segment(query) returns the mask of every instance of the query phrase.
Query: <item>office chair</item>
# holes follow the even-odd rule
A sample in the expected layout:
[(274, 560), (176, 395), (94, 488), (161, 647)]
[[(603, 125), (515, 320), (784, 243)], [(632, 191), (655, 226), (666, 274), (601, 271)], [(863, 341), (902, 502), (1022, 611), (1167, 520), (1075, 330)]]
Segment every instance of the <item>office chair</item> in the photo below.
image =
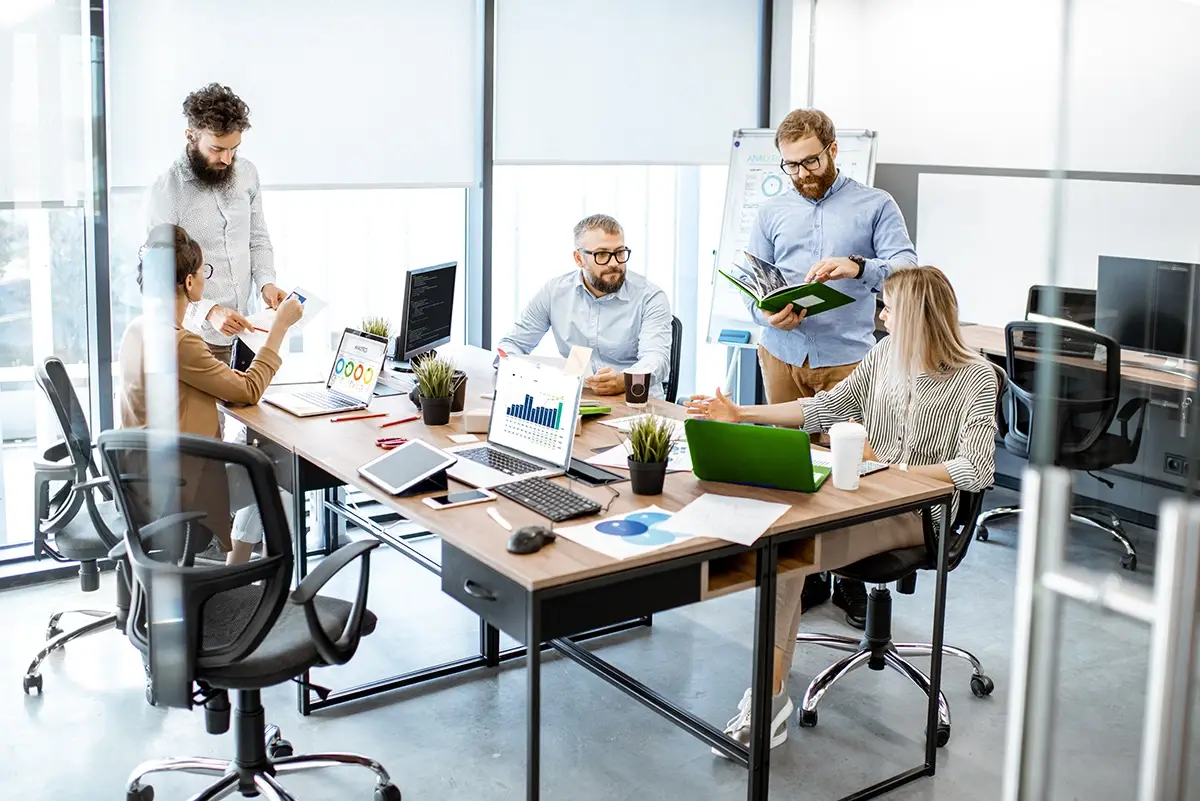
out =
[[(64, 441), (49, 448), (34, 464), (34, 559), (47, 557), (63, 563), (79, 562), (81, 583), (82, 592), (95, 592), (100, 586), (98, 563), (121, 538), (120, 516), (112, 501), (107, 478), (100, 475), (92, 455), (93, 445), (87, 421), (63, 363), (51, 356), (35, 369), (35, 380), (53, 407)], [(48, 623), (45, 644), (32, 660), (23, 677), (23, 689), (27, 694), (36, 689), (40, 695), (43, 690), (42, 663), (50, 654), (63, 648), (70, 642), (114, 627), (119, 619), (112, 610), (74, 609), (53, 613)], [(79, 614), (94, 618), (77, 628), (65, 632), (59, 624), (65, 614)], [(118, 606), (128, 605), (127, 586), (123, 589), (118, 581)], [(54, 496), (50, 495), (51, 483), (63, 483)]]
[[(172, 771), (218, 777), (216, 781), (193, 799), (217, 799), (233, 793), (290, 801), (294, 798), (275, 778), (281, 774), (344, 765), (363, 767), (375, 773), (375, 801), (398, 801), (402, 796), (381, 764), (367, 757), (333, 752), (295, 756), (275, 727), (267, 727), (261, 689), (292, 680), (311, 668), (346, 663), (355, 653), (362, 636), (374, 630), (376, 617), (366, 609), (369, 580), (369, 551), (379, 545), (375, 540), (348, 544), (323, 561), (291, 592), (294, 563), (291, 540), (271, 461), (257, 449), (208, 438), (138, 430), (104, 432), (98, 447), (126, 526), (124, 549), (136, 584), (127, 630), (130, 640), (146, 653), (157, 705), (182, 708), (204, 705), (208, 732), (226, 733), (231, 721), (230, 692), (236, 697), (235, 755), (232, 761), (195, 757), (148, 761), (135, 768), (126, 786), (127, 801), (152, 801), (155, 792), (143, 781), (149, 774)], [(264, 530), (265, 556), (239, 566), (200, 566), (191, 562), (198, 545), (214, 535), (207, 522), (227, 512), (229, 475), (252, 486)], [(317, 593), (341, 570), (360, 557), (363, 562), (353, 603)]]
[[(1006, 429), (1003, 442), (1006, 450), (1027, 460), (1033, 450), (1034, 411), (1043, 406), (1052, 409), (1053, 464), (1088, 473), (1112, 490), (1114, 484), (1092, 472), (1137, 461), (1148, 398), (1134, 398), (1121, 407), (1121, 377), (1120, 346), (1112, 339), (1094, 331), (1042, 322), (1014, 322), (1006, 326), (1006, 369), (1009, 387), (1004, 406)], [(1071, 520), (1105, 531), (1124, 546), (1123, 568), (1137, 570), (1137, 554), (1116, 513), (1102, 506), (1091, 504), (1073, 506)], [(1058, 359), (1057, 382), (1053, 398), (1035, 390), (1037, 363), (1046, 356)], [(978, 520), (978, 539), (988, 540), (987, 521), (1020, 513), (1020, 507), (1001, 507), (984, 512)], [(1120, 423), (1120, 434), (1108, 432), (1115, 419)], [(1129, 428), (1136, 414), (1138, 418), (1131, 437)]]
[[(835, 575), (875, 585), (869, 593), (865, 633), (861, 638), (817, 633), (799, 633), (796, 641), (852, 652), (818, 674), (807, 687), (800, 705), (799, 722), (802, 727), (814, 727), (818, 720), (817, 707), (828, 690), (843, 677), (864, 665), (875, 671), (890, 667), (907, 677), (928, 695), (931, 691), (930, 678), (904, 658), (910, 656), (929, 656), (933, 650), (931, 643), (896, 643), (892, 641), (891, 621), (892, 599), (887, 585), (895, 581), (900, 594), (914, 594), (918, 570), (937, 570), (938, 545), (933, 527), (927, 520), (925, 544), (877, 554), (833, 571)], [(950, 530), (947, 569), (953, 571), (963, 560), (975, 534), (975, 522), (981, 506), (984, 492), (960, 492), (958, 509)], [(970, 663), (972, 668), (970, 687), (976, 697), (986, 697), (994, 691), (994, 682), (983, 671), (980, 661), (969, 651), (943, 644), (942, 656), (959, 658)], [(951, 721), (948, 703), (943, 692), (939, 700), (939, 722), (935, 738), (939, 748), (949, 742)]]
[(669, 403), (676, 403), (679, 389), (679, 383), (681, 367), (681, 358), (683, 338), (683, 326), (679, 318), (673, 316), (671, 326), (672, 335), (669, 362), (669, 374), (668, 379), (664, 384), (665, 400)]

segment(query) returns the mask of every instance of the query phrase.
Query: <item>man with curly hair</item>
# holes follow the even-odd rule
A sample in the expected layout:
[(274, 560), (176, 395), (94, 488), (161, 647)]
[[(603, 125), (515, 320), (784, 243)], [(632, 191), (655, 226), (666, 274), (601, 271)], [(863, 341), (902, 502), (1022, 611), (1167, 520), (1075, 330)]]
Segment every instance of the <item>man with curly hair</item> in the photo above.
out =
[(249, 106), (228, 87), (212, 83), (188, 95), (182, 106), (187, 122), (185, 150), (170, 168), (155, 181), (148, 198), (148, 229), (164, 223), (181, 226), (199, 245), (212, 270), (201, 300), (189, 306), (184, 325), (201, 336), (217, 358), (228, 364), (234, 335), (251, 327), (244, 316), (249, 313), (252, 286), (256, 284), (267, 307), (276, 309), (287, 295), (276, 286), (273, 250), (264, 217), (260, 181), (255, 165), (236, 155), (245, 131), (250, 128)]

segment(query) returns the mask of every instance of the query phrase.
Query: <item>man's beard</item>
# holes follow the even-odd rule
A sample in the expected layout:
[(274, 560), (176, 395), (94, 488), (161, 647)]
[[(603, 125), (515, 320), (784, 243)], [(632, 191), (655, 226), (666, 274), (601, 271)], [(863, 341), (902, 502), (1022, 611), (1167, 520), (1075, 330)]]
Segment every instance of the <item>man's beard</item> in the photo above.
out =
[(588, 283), (595, 289), (603, 294), (612, 294), (620, 290), (625, 280), (625, 271), (621, 270), (616, 278), (611, 280), (606, 280), (601, 277), (594, 274), (589, 270), (585, 270), (585, 277)]
[(235, 161), (231, 161), (229, 165), (223, 169), (218, 169), (211, 167), (195, 145), (189, 143), (187, 147), (187, 154), (190, 165), (198, 180), (209, 186), (216, 187), (224, 186), (232, 180), (235, 170)]
[(797, 175), (792, 178), (793, 183), (798, 192), (810, 200), (821, 200), (837, 178), (837, 170), (831, 163), (821, 175), (811, 175), (804, 179)]

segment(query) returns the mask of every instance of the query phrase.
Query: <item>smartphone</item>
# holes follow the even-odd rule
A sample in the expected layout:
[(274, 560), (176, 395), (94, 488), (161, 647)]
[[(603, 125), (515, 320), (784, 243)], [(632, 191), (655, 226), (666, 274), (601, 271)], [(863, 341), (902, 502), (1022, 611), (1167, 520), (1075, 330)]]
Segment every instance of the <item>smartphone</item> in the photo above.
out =
[(497, 499), (497, 495), (485, 489), (474, 489), (463, 491), (455, 492), (437, 496), (433, 496), (423, 499), (424, 503), (434, 509), (445, 509), (489, 501)]

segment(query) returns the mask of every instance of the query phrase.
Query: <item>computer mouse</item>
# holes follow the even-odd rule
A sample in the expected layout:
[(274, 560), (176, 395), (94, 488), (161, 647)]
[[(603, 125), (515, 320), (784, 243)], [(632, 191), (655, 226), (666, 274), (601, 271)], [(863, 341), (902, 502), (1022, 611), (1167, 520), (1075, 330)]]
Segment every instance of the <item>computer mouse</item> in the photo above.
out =
[(518, 528), (510, 537), (507, 544), (507, 549), (510, 553), (519, 554), (531, 554), (537, 552), (548, 543), (556, 540), (556, 534), (543, 526), (537, 525), (531, 525)]

